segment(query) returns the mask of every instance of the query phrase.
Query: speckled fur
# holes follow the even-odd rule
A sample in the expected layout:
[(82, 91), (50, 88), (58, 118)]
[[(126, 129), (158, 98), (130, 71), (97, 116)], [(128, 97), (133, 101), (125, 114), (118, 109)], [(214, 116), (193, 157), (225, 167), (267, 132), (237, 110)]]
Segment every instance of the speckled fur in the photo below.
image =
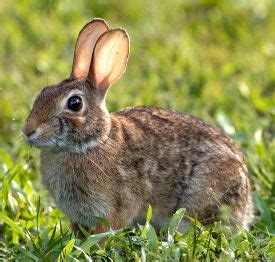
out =
[[(170, 110), (152, 107), (135, 107), (109, 114), (98, 107), (91, 87), (88, 82), (72, 80), (59, 85), (45, 89), (38, 98), (34, 106), (34, 110), (29, 119), (36, 119), (37, 123), (45, 122), (44, 116), (48, 106), (43, 102), (54, 92), (53, 113), (60, 98), (72, 88), (83, 88), (90, 99), (90, 110), (86, 122), (79, 125), (72, 122), (71, 131), (65, 137), (77, 143), (81, 143), (85, 140), (94, 139), (100, 141), (97, 146), (89, 149), (84, 153), (77, 153), (65, 148), (45, 148), (41, 150), (41, 166), (44, 183), (51, 193), (60, 209), (72, 220), (84, 226), (92, 226), (95, 222), (93, 216), (103, 216), (110, 220), (114, 229), (127, 225), (143, 217), (149, 204), (153, 206), (155, 220), (157, 224), (168, 219), (179, 207), (186, 207), (188, 215), (197, 217), (204, 223), (209, 223), (218, 218), (220, 205), (227, 205), (231, 207), (231, 220), (244, 226), (252, 219), (252, 207), (249, 182), (246, 176), (247, 172), (242, 155), (232, 140), (224, 135), (217, 129), (197, 118)], [(70, 124), (60, 116), (68, 132)], [(52, 133), (59, 132), (61, 128), (56, 122), (57, 126)], [(96, 131), (91, 123), (97, 126)], [(46, 113), (50, 116), (50, 110)]]
[[(195, 117), (186, 114), (154, 107), (135, 107), (112, 113), (106, 110), (104, 97), (90, 77), (78, 79), (72, 77), (54, 86), (44, 88), (36, 100), (24, 127), (24, 134), (30, 134), (34, 130), (39, 129), (39, 137), (34, 145), (41, 148), (41, 169), (44, 183), (52, 195), (58, 206), (73, 222), (89, 228), (96, 225), (95, 216), (102, 216), (109, 220), (113, 229), (115, 229), (138, 222), (144, 218), (149, 204), (153, 207), (153, 223), (158, 226), (165, 224), (174, 212), (181, 207), (185, 207), (188, 215), (198, 218), (202, 223), (207, 224), (219, 219), (219, 209), (224, 205), (230, 208), (229, 220), (246, 228), (253, 217), (250, 187), (245, 164), (241, 153), (233, 141), (216, 128)], [(81, 115), (59, 109), (62, 99), (74, 91), (82, 92), (86, 107)]]

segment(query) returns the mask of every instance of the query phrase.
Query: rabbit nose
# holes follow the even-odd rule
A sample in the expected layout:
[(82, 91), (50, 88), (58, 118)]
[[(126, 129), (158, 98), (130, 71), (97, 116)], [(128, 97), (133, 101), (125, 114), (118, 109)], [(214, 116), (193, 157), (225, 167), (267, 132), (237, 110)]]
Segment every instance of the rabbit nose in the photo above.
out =
[(29, 128), (25, 125), (22, 130), (23, 134), (28, 138), (29, 138), (34, 134), (36, 133), (36, 129), (33, 129)]
[(34, 131), (30, 131), (26, 133), (24, 131), (24, 134), (28, 137), (29, 137), (35, 133), (36, 131), (35, 129)]

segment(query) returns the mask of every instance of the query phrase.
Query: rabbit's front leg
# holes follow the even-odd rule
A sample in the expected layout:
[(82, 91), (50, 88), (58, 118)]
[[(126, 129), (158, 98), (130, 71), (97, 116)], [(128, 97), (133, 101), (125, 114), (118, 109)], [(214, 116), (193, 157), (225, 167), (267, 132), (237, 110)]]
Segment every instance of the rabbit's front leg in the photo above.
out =
[(106, 218), (108, 222), (109, 220), (110, 226), (108, 226), (98, 221), (96, 226), (95, 233), (101, 233), (106, 232), (110, 230), (117, 230), (122, 228), (126, 225), (130, 225), (133, 220), (133, 217), (129, 215), (125, 214), (121, 212), (116, 212), (114, 215), (108, 216)]
[(78, 223), (71, 221), (71, 222), (70, 226), (76, 237), (80, 239), (84, 239), (85, 237), (80, 228), (78, 224)]

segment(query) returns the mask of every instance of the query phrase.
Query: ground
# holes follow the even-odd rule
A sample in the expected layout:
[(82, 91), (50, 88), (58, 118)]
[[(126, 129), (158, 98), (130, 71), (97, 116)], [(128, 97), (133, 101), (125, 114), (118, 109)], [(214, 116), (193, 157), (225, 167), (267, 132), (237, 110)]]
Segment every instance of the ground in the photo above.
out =
[[(0, 81), (0, 258), (8, 260), (82, 260), (133, 260), (137, 261), (154, 260), (180, 261), (199, 260), (275, 260), (274, 176), (275, 144), (274, 140), (275, 62), (275, 6), (274, 1), (214, 1), (207, 0), (201, 1), (79, 1), (75, 4), (68, 1), (37, 1), (27, 0), (14, 3), (8, 0), (0, 4), (0, 58), (1, 62)], [(70, 75), (75, 38), (83, 25), (94, 17), (101, 17), (107, 20), (111, 27), (123, 27), (129, 32), (131, 39), (131, 53), (127, 71), (121, 80), (110, 89), (107, 100), (108, 110), (113, 111), (129, 106), (140, 105), (154, 105), (186, 112), (197, 116), (219, 127), (237, 142), (244, 154), (252, 183), (256, 217), (249, 232), (241, 229), (241, 233), (235, 236), (231, 229), (219, 223), (207, 228), (190, 218), (192, 226), (186, 233), (176, 232), (177, 225), (184, 214), (184, 210), (179, 210), (171, 221), (169, 232), (161, 232), (158, 236), (150, 223), (151, 208), (149, 208), (146, 225), (135, 228), (126, 228), (116, 232), (108, 232), (104, 235), (92, 235), (82, 240), (76, 239), (69, 229), (68, 221), (56, 207), (42, 184), (39, 169), (39, 153), (26, 145), (22, 139), (21, 128), (36, 96), (41, 88), (52, 83), (57, 83)], [(98, 243), (106, 235), (108, 241)]]

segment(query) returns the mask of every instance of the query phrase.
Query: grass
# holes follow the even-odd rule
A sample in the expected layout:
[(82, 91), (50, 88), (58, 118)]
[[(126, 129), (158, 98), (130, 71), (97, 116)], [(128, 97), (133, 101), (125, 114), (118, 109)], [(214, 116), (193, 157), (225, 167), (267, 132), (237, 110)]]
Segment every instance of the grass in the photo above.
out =
[[(35, 1), (27, 0), (14, 3), (8, 0), (1, 3), (0, 10), (1, 33), (0, 38), (0, 57), (1, 61), (0, 80), (0, 260), (35, 261), (116, 260), (152, 261), (159, 260), (169, 261), (212, 260), (228, 261), (233, 260), (275, 260), (275, 224), (274, 203), (275, 189), (274, 176), (275, 144), (274, 140), (275, 62), (275, 4), (273, 0), (259, 1), (120, 1), (77, 1), (77, 5), (67, 1)], [(106, 18), (112, 27), (124, 26), (131, 36), (131, 56), (126, 74), (109, 92), (107, 102), (110, 112), (132, 105), (154, 105), (186, 112), (198, 116), (222, 129), (237, 142), (244, 153), (252, 182), (256, 217), (249, 232), (241, 229), (240, 235), (234, 235), (229, 228), (219, 222), (211, 227), (205, 227), (192, 218), (188, 218), (192, 226), (186, 233), (177, 232), (177, 225), (184, 215), (184, 210), (179, 210), (173, 217), (168, 231), (157, 234), (150, 224), (151, 212), (149, 207), (146, 224), (98, 235), (91, 235), (82, 240), (76, 239), (69, 229), (68, 221), (58, 210), (41, 183), (39, 171), (39, 155), (37, 151), (26, 146), (23, 142), (20, 129), (40, 89), (46, 85), (60, 81), (69, 75), (71, 68), (73, 48), (76, 37), (82, 26), (93, 17)], [(103, 246), (99, 244), (103, 237), (108, 237)]]

